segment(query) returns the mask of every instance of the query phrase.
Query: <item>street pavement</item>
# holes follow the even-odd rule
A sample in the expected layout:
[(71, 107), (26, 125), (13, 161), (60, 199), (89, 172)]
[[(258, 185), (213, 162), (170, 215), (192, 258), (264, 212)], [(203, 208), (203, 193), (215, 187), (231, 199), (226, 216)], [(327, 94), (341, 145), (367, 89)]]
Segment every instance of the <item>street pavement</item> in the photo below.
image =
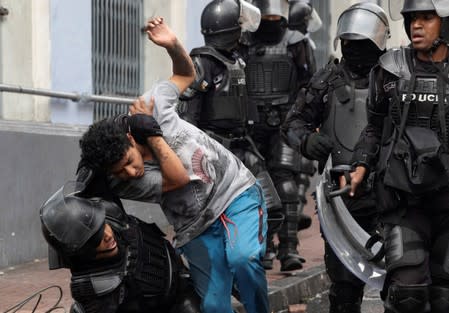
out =
[[(295, 272), (280, 272), (280, 266), (279, 261), (275, 260), (274, 269), (267, 272), (267, 277), (269, 284), (269, 290), (270, 304), (273, 312), (290, 312), (306, 312), (316, 312), (306, 310), (306, 306), (300, 304), (314, 298), (316, 294), (324, 292), (328, 285), (328, 278), (324, 271), (323, 260), (323, 242), (319, 232), (319, 225), (317, 216), (314, 211), (315, 205), (309, 194), (307, 204), (304, 211), (313, 217), (312, 227), (299, 233), (300, 246), (298, 251), (306, 260), (303, 269)], [(71, 302), (69, 286), (70, 280), (70, 271), (63, 269), (48, 271), (47, 259), (39, 259), (32, 262), (13, 267), (0, 269), (0, 312), (5, 313), (10, 308), (43, 289), (51, 286), (59, 286), (62, 291), (61, 300), (58, 305), (64, 307), (68, 313)], [(53, 287), (41, 293), (41, 298), (36, 297), (17, 312), (32, 312), (35, 305), (39, 299), (39, 302), (35, 312), (45, 312), (57, 303), (59, 296), (59, 291), (58, 287)], [(240, 304), (235, 303), (235, 311), (240, 312), (245, 312)], [(53, 312), (64, 312), (62, 309)]]

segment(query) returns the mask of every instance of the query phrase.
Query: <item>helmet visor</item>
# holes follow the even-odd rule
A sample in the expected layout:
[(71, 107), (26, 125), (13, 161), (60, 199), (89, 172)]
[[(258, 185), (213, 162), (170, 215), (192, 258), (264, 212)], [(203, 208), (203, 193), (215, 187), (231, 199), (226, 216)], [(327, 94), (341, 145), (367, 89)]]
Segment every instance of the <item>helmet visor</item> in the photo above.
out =
[(336, 37), (334, 41), (334, 48), (337, 49), (338, 39), (357, 40), (370, 39), (380, 50), (384, 50), (386, 47), (386, 42), (389, 35), (389, 31), (388, 27), (378, 15), (370, 11), (361, 9), (358, 9), (349, 11), (342, 15), (338, 21)]
[(307, 32), (312, 33), (318, 31), (322, 26), (322, 21), (316, 10), (313, 7), (311, 14), (310, 20), (308, 22)]
[(441, 17), (448, 17), (449, 15), (449, 0), (432, 0), (438, 15)]
[(41, 219), (43, 223), (53, 237), (70, 250), (75, 251), (81, 248), (98, 230), (103, 225), (105, 218), (105, 211), (103, 207), (95, 204), (95, 202), (88, 199), (84, 199), (77, 196), (85, 187), (81, 182), (72, 182), (68, 182), (55, 193), (45, 202), (41, 209)]
[(259, 9), (255, 6), (243, 0), (240, 0), (240, 14), (239, 23), (242, 30), (243, 31), (255, 32), (259, 26), (261, 19), (261, 14)]

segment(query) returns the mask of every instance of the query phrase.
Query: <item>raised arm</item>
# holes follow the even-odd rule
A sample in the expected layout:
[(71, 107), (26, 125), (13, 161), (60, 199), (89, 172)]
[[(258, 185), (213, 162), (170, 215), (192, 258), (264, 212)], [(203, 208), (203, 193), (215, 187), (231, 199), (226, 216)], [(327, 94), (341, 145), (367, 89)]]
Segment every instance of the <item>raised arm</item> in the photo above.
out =
[(190, 180), (186, 170), (179, 158), (166, 142), (162, 136), (153, 136), (149, 134), (149, 129), (152, 128), (149, 122), (152, 121), (157, 122), (152, 117), (154, 102), (152, 98), (148, 107), (143, 98), (138, 98), (130, 107), (130, 112), (132, 116), (130, 119), (131, 129), (131, 133), (140, 144), (146, 143), (151, 150), (152, 154), (158, 161), (160, 166), (162, 177), (162, 191), (164, 192), (173, 190), (182, 187), (187, 184)]
[(146, 31), (149, 39), (157, 45), (166, 48), (167, 51), (172, 60), (173, 69), (172, 67), (173, 74), (169, 79), (177, 86), (181, 94), (193, 82), (195, 75), (194, 67), (190, 57), (174, 33), (165, 23), (162, 17), (158, 17), (147, 21)]

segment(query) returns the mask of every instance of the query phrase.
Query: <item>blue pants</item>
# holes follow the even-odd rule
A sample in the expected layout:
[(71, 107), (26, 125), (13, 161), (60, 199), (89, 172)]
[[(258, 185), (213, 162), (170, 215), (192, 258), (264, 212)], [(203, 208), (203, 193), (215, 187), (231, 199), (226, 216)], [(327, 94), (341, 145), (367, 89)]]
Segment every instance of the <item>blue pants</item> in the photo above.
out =
[(261, 263), (266, 248), (267, 214), (261, 188), (256, 184), (241, 194), (231, 203), (222, 216), (218, 219), (203, 233), (185, 245), (181, 249), (189, 263), (191, 275), (196, 289), (202, 300), (202, 313), (232, 313), (231, 294), (233, 283), (237, 285), (240, 295), (241, 301), (248, 313), (268, 313), (269, 309), (265, 271)]

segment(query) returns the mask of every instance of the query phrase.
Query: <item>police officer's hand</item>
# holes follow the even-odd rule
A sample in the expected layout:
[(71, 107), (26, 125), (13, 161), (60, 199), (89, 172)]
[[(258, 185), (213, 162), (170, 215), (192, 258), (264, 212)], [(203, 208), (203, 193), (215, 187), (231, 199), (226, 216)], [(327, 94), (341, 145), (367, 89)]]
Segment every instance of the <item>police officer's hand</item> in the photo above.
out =
[[(350, 173), (351, 179), (351, 189), (349, 193), (350, 196), (353, 197), (358, 187), (362, 182), (366, 173), (366, 168), (363, 166), (357, 166), (355, 170), (356, 171), (354, 171)], [(342, 176), (340, 176), (340, 188), (343, 188), (347, 183), (345, 178), (342, 174)]]
[(147, 143), (147, 138), (149, 137), (160, 136), (164, 135), (159, 125), (152, 115), (138, 113), (133, 115), (128, 118), (128, 122), (131, 134), (137, 143), (143, 145)]
[(309, 135), (306, 142), (305, 147), (305, 152), (307, 156), (315, 160), (321, 161), (325, 161), (328, 157), (332, 150), (334, 146), (333, 142), (327, 135), (317, 132), (316, 132)]

